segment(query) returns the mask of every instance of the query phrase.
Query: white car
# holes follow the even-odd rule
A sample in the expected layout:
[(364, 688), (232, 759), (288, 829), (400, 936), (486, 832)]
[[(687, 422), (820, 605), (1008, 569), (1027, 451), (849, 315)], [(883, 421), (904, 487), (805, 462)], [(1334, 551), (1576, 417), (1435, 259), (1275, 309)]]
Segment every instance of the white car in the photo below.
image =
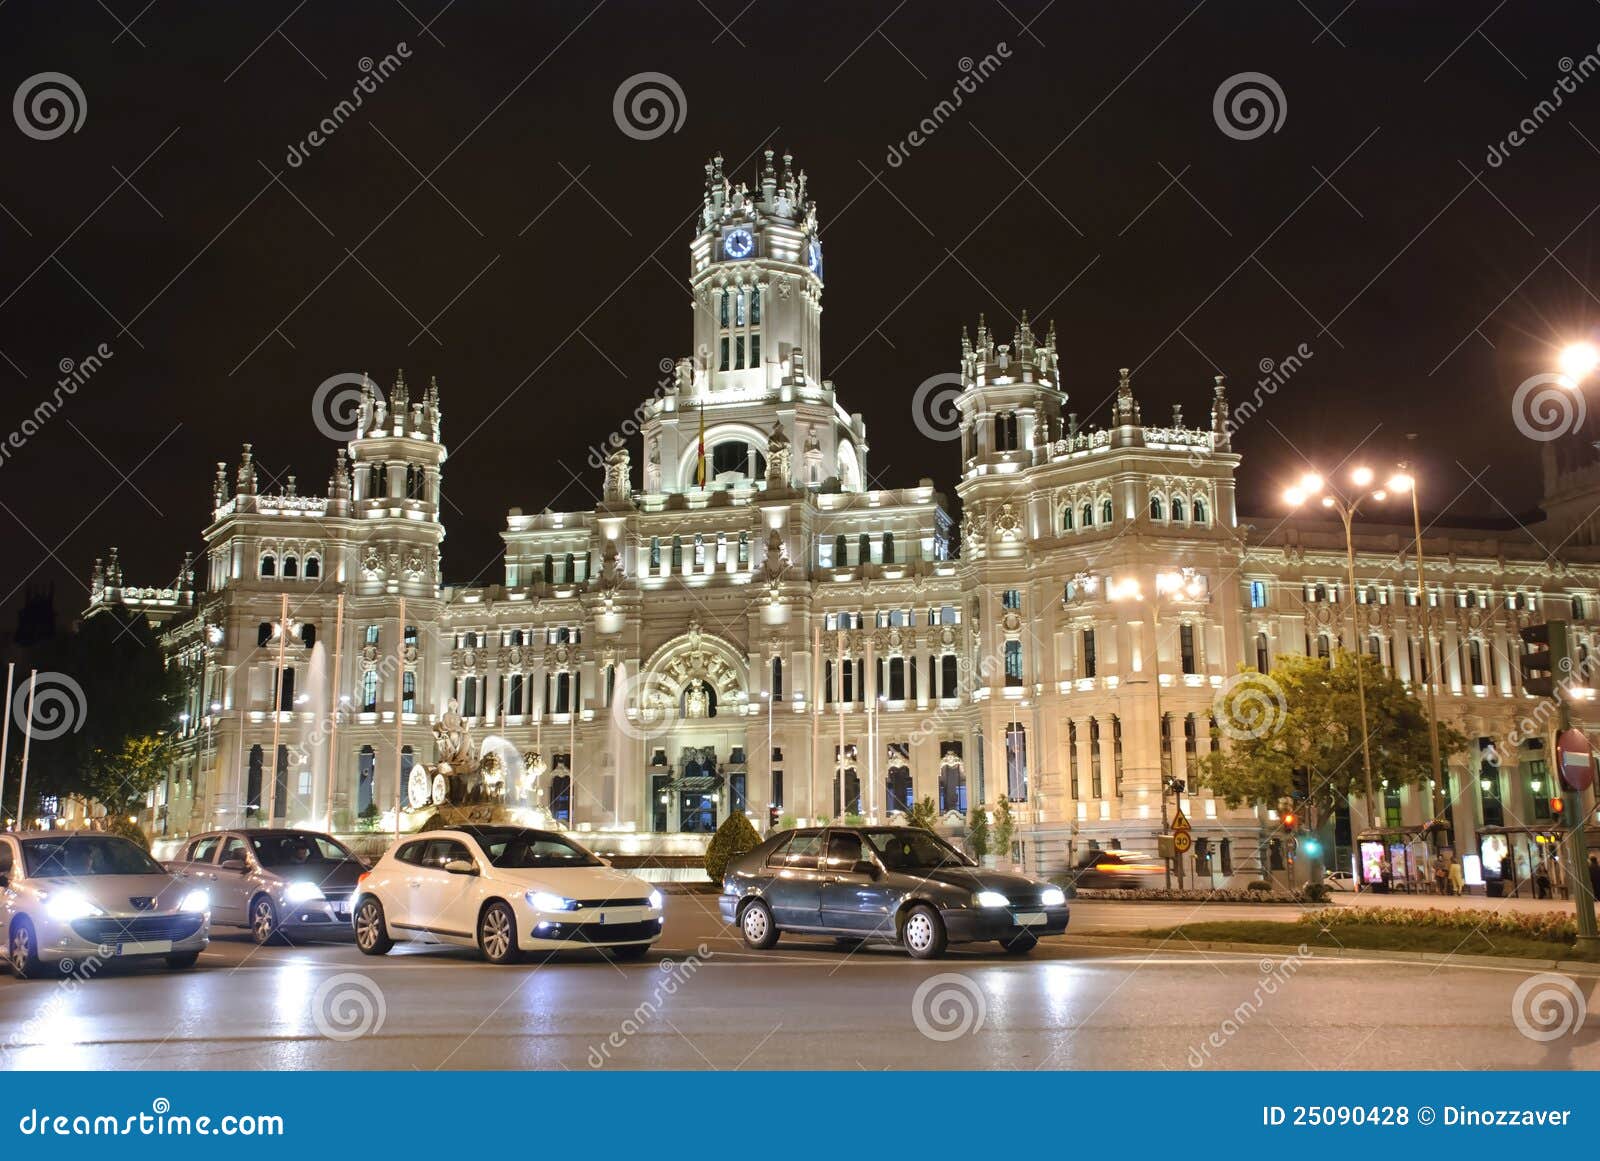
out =
[(621, 958), (640, 958), (662, 934), (663, 898), (648, 882), (614, 869), (579, 844), (559, 834), (515, 826), (462, 826), (417, 834), (396, 843), (358, 883), (352, 906), (352, 922), (357, 948), (369, 955), (385, 955), (397, 940), (477, 947), (487, 961), (498, 964), (514, 962), (522, 951), (604, 948)]
[(93, 961), (164, 958), (171, 968), (191, 968), (209, 941), (209, 892), (166, 870), (130, 839), (100, 832), (12, 832), (0, 836), (0, 916), (5, 926), (9, 966), (18, 978), (31, 978)]

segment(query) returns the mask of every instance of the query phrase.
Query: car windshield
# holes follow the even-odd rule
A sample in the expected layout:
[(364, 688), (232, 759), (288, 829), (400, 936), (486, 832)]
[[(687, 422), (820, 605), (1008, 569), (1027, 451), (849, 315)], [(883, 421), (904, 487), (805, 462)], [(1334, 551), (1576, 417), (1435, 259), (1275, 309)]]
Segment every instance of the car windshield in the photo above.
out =
[(882, 830), (864, 832), (864, 836), (886, 867), (891, 870), (932, 870), (950, 866), (966, 867), (975, 865), (971, 860), (929, 832), (918, 830)]
[(100, 875), (142, 875), (167, 873), (154, 859), (130, 840), (111, 835), (74, 835), (58, 838), (26, 839), (21, 843), (28, 877), (78, 877)]
[(604, 866), (601, 860), (580, 846), (555, 834), (530, 830), (479, 832), (474, 835), (493, 866), (503, 869), (538, 869)]
[(347, 849), (330, 838), (310, 833), (292, 833), (288, 834), (251, 835), (250, 839), (256, 859), (263, 867), (276, 868), (355, 861), (356, 857)]

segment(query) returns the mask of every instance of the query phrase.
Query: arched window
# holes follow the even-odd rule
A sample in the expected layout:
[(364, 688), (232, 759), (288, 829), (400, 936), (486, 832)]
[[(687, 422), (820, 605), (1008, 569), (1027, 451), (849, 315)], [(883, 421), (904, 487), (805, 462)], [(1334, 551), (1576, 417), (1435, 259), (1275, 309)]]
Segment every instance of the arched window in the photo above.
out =
[(1073, 511), (1072, 505), (1068, 504), (1062, 508), (1061, 517), (1061, 527), (1063, 531), (1072, 531), (1074, 526)]
[(1330, 639), (1327, 633), (1323, 633), (1318, 635), (1317, 642), (1317, 656), (1321, 659), (1329, 659), (1331, 650), (1330, 647)]
[(260, 559), (259, 566), (259, 576), (264, 577), (274, 577), (277, 573), (277, 566), (276, 557), (269, 553), (263, 553)]
[(362, 712), (371, 713), (377, 712), (378, 692), (378, 674), (375, 669), (366, 671), (363, 675), (362, 686)]
[(1193, 513), (1193, 522), (1198, 525), (1206, 525), (1208, 522), (1208, 513), (1205, 500), (1201, 497), (1195, 497), (1192, 507)]
[(1091, 504), (1085, 502), (1080, 509), (1080, 522), (1082, 527), (1087, 528), (1092, 527), (1094, 522), (1093, 517), (1093, 508)]
[(264, 621), (258, 624), (258, 648), (264, 647), (270, 643), (273, 635), (273, 626), (271, 622)]
[(304, 565), (304, 576), (308, 579), (316, 579), (320, 577), (320, 557), (313, 555), (308, 555), (305, 560)]
[(846, 535), (840, 534), (835, 537), (834, 552), (834, 566), (840, 568), (846, 567), (848, 563), (848, 543)]
[(575, 583), (577, 579), (575, 568), (575, 558), (574, 554), (569, 552), (565, 554), (563, 565), (564, 567), (564, 576), (567, 583)]
[(1156, 520), (1163, 520), (1165, 517), (1164, 507), (1162, 499), (1159, 495), (1152, 495), (1150, 500), (1149, 513), (1151, 519)]
[(894, 563), (895, 557), (894, 534), (891, 532), (885, 532), (882, 537), (882, 560), (884, 564)]
[(543, 578), (546, 585), (554, 584), (554, 559), (553, 554), (546, 553), (544, 557), (543, 562)]
[(317, 631), (315, 625), (310, 623), (306, 623), (302, 625), (300, 636), (301, 642), (306, 648), (310, 648), (314, 647), (316, 643)]
[(651, 569), (659, 569), (661, 561), (661, 545), (659, 536), (653, 536), (651, 539), (649, 553), (649, 563)]
[(780, 701), (784, 698), (783, 679), (783, 664), (781, 658), (774, 657), (771, 664), (771, 685), (770, 696), (775, 702)]
[(863, 533), (858, 538), (858, 559), (859, 563), (864, 565), (871, 562), (871, 538), (869, 534)]
[(1113, 505), (1111, 499), (1107, 498), (1101, 501), (1100, 508), (1100, 523), (1108, 525), (1113, 522)]
[(1173, 497), (1171, 504), (1171, 519), (1175, 522), (1182, 522), (1185, 518), (1185, 506), (1182, 497)]
[(680, 572), (683, 564), (683, 549), (681, 536), (675, 535), (672, 540), (670, 560), (671, 570), (675, 573)]
[(282, 563), (282, 576), (287, 579), (299, 578), (299, 564), (298, 559), (294, 554), (289, 554), (284, 556)]
[(1256, 657), (1256, 667), (1257, 671), (1264, 674), (1270, 670), (1270, 654), (1268, 638), (1266, 632), (1258, 632), (1255, 643)]

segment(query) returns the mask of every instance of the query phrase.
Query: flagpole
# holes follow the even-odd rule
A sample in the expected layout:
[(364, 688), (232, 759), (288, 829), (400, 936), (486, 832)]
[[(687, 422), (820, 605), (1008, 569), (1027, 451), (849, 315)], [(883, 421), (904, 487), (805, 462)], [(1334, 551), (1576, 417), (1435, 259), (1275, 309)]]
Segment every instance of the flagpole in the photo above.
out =
[(31, 742), (37, 674), (37, 668), (30, 671), (24, 744), (21, 768), (17, 818), (18, 829), (24, 829), (25, 811), (26, 802), (25, 798)]
[(0, 706), (0, 830), (5, 830), (4, 804), (4, 785), (7, 769), (7, 754), (15, 662), (7, 664), (6, 689), (3, 706)]

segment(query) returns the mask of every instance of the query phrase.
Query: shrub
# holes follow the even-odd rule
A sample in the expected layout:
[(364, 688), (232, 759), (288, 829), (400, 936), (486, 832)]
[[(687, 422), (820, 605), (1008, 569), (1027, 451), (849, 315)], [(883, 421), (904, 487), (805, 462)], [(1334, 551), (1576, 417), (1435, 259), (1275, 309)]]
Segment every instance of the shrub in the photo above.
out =
[(728, 862), (760, 845), (761, 839), (752, 824), (742, 811), (735, 811), (720, 825), (706, 849), (704, 866), (712, 883), (721, 885)]
[(106, 817), (102, 826), (105, 833), (116, 835), (130, 839), (148, 853), (150, 849), (150, 840), (141, 828), (127, 816), (121, 814)]
[(1401, 927), (1444, 929), (1462, 932), (1464, 936), (1477, 932), (1489, 935), (1500, 934), (1555, 941), (1572, 941), (1576, 935), (1575, 917), (1571, 913), (1547, 911), (1449, 910), (1400, 907), (1335, 907), (1306, 912), (1299, 921), (1330, 928), (1354, 923)]
[(1265, 880), (1257, 880), (1249, 882), (1246, 886), (1246, 890), (1253, 892), (1272, 892), (1274, 889), (1272, 882)]
[(1328, 902), (1332, 895), (1332, 889), (1324, 882), (1322, 883), (1311, 883), (1306, 885), (1302, 892), (1307, 901), (1320, 904)]
[(990, 845), (990, 833), (987, 814), (981, 804), (970, 811), (968, 822), (968, 841), (975, 858), (981, 859), (989, 853)]
[(935, 829), (939, 817), (936, 806), (932, 798), (928, 796), (919, 801), (913, 803), (907, 815), (906, 824), (912, 827), (920, 827), (931, 831)]
[(1012, 856), (1012, 848), (1015, 826), (1010, 800), (1007, 795), (1001, 794), (997, 801), (993, 834), (995, 852), (1001, 859), (1010, 860)]
[(797, 825), (797, 819), (795, 815), (788, 813), (783, 813), (779, 822), (779, 830), (787, 830), (794, 829)]

